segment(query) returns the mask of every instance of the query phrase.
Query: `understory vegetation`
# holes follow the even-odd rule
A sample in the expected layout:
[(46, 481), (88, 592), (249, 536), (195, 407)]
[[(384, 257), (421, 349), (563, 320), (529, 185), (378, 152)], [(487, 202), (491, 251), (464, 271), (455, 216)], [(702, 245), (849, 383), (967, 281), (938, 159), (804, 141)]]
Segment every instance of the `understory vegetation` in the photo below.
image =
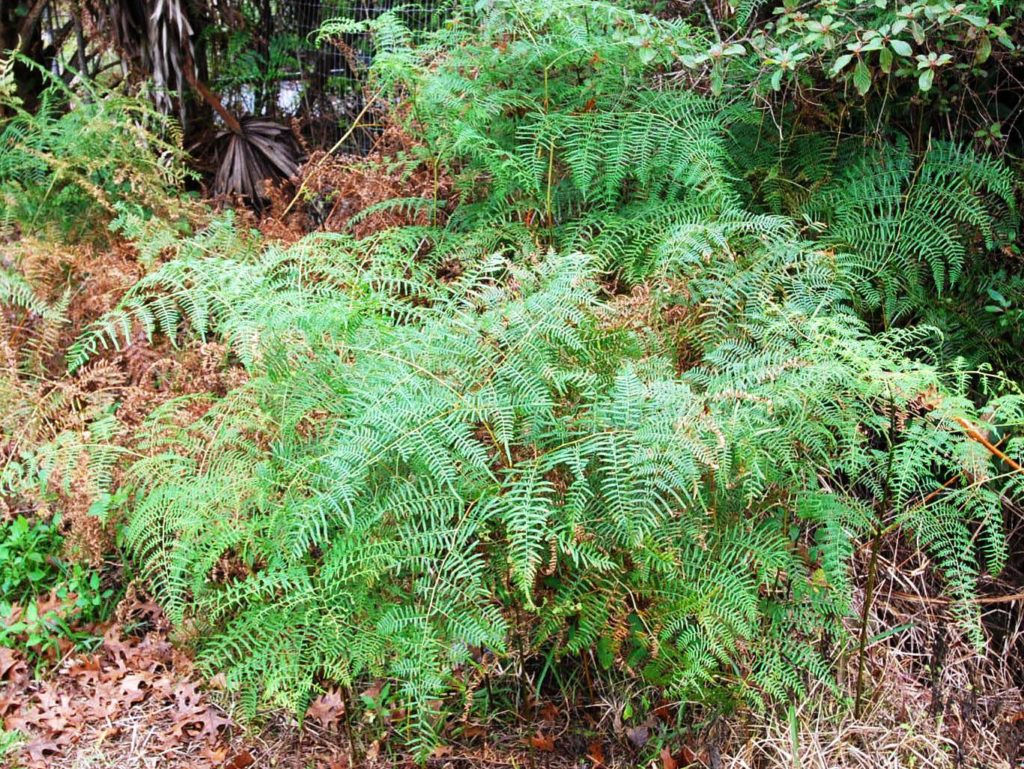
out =
[[(9, 522), (0, 524), (1, 644), (24, 644), (45, 660), (44, 631), (82, 642), (65, 617), (97, 621), (126, 579), (151, 592), (206, 675), (223, 677), (250, 717), (272, 706), (302, 714), (327, 690), (364, 707), (389, 710), (403, 745), (425, 760), (469, 714), (499, 719), (528, 679), (532, 697), (592, 675), (630, 692), (630, 709), (684, 702), (677, 719), (784, 710), (823, 687), (846, 709), (861, 709), (874, 687), (867, 649), (901, 628), (868, 632), (880, 552), (894, 536), (913, 545), (973, 654), (984, 656), (992, 638), (978, 599), (1015, 557), (1011, 543), (1024, 490), (1019, 170), (1005, 112), (988, 88), (1015, 62), (1015, 7), (994, 3), (826, 3), (773, 10), (752, 2), (717, 20), (629, 3), (501, 1), (457, 6), (437, 31), (412, 33), (398, 11), (325, 23), (323, 39), (368, 32), (375, 45), (369, 89), (405, 143), (386, 163), (402, 179), (426, 169), (433, 187), (362, 209), (344, 229), (281, 242), (254, 229), (247, 215), (206, 209), (181, 190), (188, 177), (173, 123), (138, 98), (92, 84), (77, 91), (54, 82), (35, 113), (19, 108), (7, 70), (0, 149), (0, 330), (0, 511)], [(98, 253), (123, 249), (135, 255), (112, 288), (88, 266)], [(38, 633), (22, 617), (41, 595), (63, 610)], [(154, 360), (183, 354), (206, 361), (199, 381)], [(360, 233), (355, 225), (385, 212), (400, 223)], [(102, 312), (82, 310), (82, 292), (100, 284)]]

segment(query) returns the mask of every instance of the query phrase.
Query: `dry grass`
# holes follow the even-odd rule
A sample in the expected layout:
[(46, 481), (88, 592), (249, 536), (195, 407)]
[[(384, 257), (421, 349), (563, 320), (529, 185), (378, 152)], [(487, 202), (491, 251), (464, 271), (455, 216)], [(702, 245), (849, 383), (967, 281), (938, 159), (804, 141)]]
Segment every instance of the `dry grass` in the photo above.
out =
[[(938, 598), (937, 584), (924, 556), (909, 543), (895, 536), (884, 542), (879, 560), (879, 587), (869, 613), (869, 643), (865, 652), (862, 713), (856, 715), (854, 706), (859, 659), (856, 648), (846, 649), (838, 693), (819, 683), (791, 711), (746, 719), (730, 725), (729, 750), (722, 765), (725, 769), (766, 769), (770, 767), (798, 767), (802, 769), (943, 769), (947, 767), (978, 769), (1016, 769), (1024, 756), (1024, 695), (1020, 687), (1024, 616), (1020, 601), (990, 601), (984, 605), (988, 649), (982, 654), (972, 647), (944, 599)], [(982, 587), (990, 597), (1014, 595), (1014, 583), (991, 580)], [(863, 612), (864, 590), (858, 591), (857, 613)], [(859, 630), (859, 620), (853, 618), (850, 630)]]

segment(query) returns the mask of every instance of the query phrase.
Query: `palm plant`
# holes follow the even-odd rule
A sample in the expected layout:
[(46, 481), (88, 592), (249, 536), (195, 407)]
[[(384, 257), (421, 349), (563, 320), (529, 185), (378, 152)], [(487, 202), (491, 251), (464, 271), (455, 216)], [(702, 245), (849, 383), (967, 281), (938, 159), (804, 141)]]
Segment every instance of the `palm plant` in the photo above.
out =
[(97, 0), (93, 7), (94, 12), (113, 39), (122, 57), (153, 82), (155, 103), (166, 112), (172, 110), (176, 97), (181, 122), (186, 123), (186, 86), (192, 89), (223, 121), (224, 129), (218, 135), (219, 162), (212, 187), (215, 195), (238, 194), (258, 206), (262, 198), (261, 182), (266, 179), (288, 179), (298, 171), (300, 149), (290, 129), (266, 118), (236, 116), (225, 106), (220, 98), (199, 78), (195, 61), (194, 35), (195, 29), (188, 7), (180, 0)]

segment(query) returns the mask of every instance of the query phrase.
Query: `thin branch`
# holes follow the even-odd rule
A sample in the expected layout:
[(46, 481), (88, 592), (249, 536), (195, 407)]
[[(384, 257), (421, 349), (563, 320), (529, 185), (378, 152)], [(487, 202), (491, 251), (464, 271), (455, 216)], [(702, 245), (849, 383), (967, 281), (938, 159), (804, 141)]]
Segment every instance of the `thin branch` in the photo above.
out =
[(18, 50), (21, 53), (26, 53), (31, 39), (30, 34), (35, 27), (43, 11), (49, 0), (36, 0), (36, 2), (30, 9), (18, 29), (18, 36), (20, 40)]
[(1024, 468), (1018, 463), (993, 444), (974, 426), (964, 418), (957, 416), (952, 418), (965, 430), (966, 436), (985, 447), (992, 455), (998, 458), (1019, 473), (1024, 473)]
[(933, 605), (947, 605), (957, 602), (985, 605), (1008, 603), (1019, 601), (1024, 601), (1024, 591), (1006, 595), (974, 597), (955, 599), (944, 597), (923, 596), (892, 590), (889, 594), (904, 600)]
[(352, 134), (359, 125), (362, 118), (383, 92), (383, 88), (381, 88), (367, 100), (363, 108), (357, 115), (348, 129), (336, 143), (323, 155), (315, 166), (307, 171), (305, 178), (286, 208), (282, 215), (287, 215), (294, 206), (303, 192), (312, 173), (337, 151)]
[(240, 122), (223, 104), (219, 97), (215, 94), (201, 81), (196, 77), (194, 64), (191, 54), (186, 51), (183, 72), (185, 78), (193, 89), (198, 92), (205, 102), (216, 111), (224, 121), (228, 129), (233, 133), (240, 136), (244, 135)]
[(701, 0), (709, 22), (715, 34), (717, 40), (720, 44), (722, 42), (722, 38), (720, 29), (716, 19), (715, 19), (709, 4), (706, 0)]

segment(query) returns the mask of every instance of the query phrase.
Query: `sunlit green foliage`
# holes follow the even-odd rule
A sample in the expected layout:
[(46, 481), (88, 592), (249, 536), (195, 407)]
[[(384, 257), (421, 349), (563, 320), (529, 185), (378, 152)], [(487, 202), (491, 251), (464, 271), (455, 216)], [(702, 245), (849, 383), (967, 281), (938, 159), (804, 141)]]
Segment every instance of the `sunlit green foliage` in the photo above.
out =
[[(103, 584), (99, 571), (69, 560), (63, 554), (63, 538), (59, 532), (59, 521), (30, 521), (20, 516), (7, 523), (0, 523), (0, 608), (0, 646), (13, 648), (28, 655), (33, 660), (59, 652), (61, 639), (79, 640), (82, 635), (73, 628), (81, 623), (94, 621), (109, 611), (113, 590)], [(45, 608), (40, 609), (39, 600), (44, 600)]]

